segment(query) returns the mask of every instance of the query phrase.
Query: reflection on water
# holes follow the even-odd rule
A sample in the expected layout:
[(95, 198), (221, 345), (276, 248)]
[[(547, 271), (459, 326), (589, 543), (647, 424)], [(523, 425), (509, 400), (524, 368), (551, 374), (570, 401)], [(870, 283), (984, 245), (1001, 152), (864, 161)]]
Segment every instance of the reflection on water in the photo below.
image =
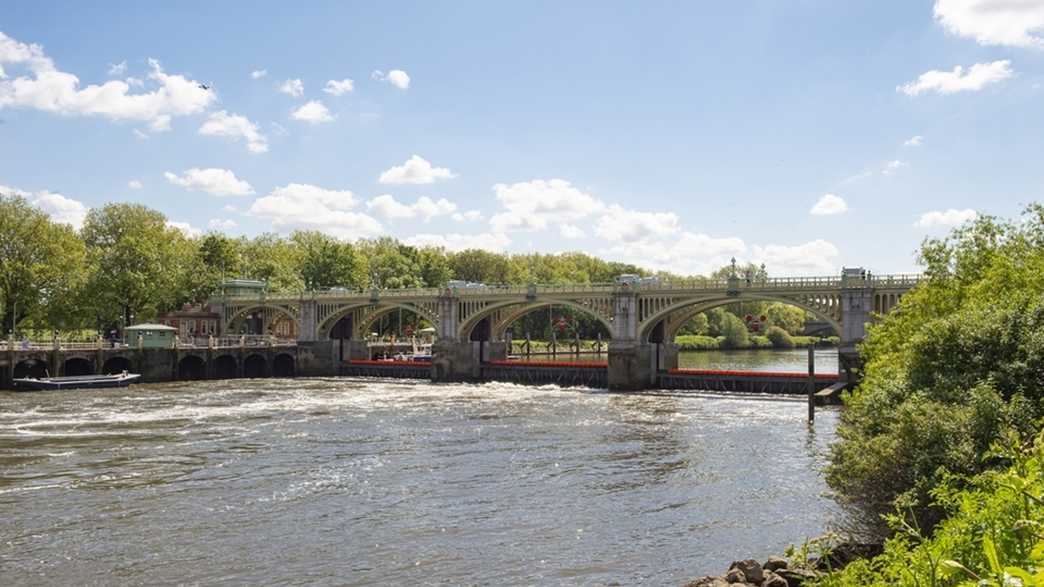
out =
[[(769, 349), (757, 350), (697, 351), (682, 352), (679, 356), (679, 368), (740, 370), (753, 371), (791, 371), (808, 373), (808, 349), (777, 350)], [(838, 373), (838, 353), (836, 348), (815, 349), (815, 372), (820, 373)]]
[(399, 584), (674, 583), (719, 569), (737, 556), (764, 557), (823, 529), (831, 511), (818, 470), (836, 423), (836, 412), (821, 411), (811, 435), (802, 402), (713, 396), (629, 395), (508, 384), (454, 385), (355, 379), (301, 379), (179, 383), (103, 391), (0, 394), (0, 585), (239, 583)]

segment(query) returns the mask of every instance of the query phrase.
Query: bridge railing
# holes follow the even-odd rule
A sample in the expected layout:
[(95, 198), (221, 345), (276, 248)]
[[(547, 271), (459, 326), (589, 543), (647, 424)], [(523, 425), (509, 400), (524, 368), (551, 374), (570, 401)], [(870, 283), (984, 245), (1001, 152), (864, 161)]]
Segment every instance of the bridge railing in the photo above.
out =
[(240, 336), (208, 337), (181, 337), (178, 342), (178, 348), (250, 348), (284, 346), (296, 346), (297, 340), (265, 335), (240, 335)]
[(460, 297), (497, 295), (556, 294), (560, 293), (577, 294), (593, 293), (602, 294), (618, 291), (726, 291), (731, 289), (810, 290), (837, 289), (848, 286), (865, 286), (879, 288), (911, 288), (924, 278), (918, 274), (890, 274), (886, 275), (872, 275), (866, 278), (833, 276), (774, 277), (748, 280), (742, 277), (736, 279), (704, 278), (653, 280), (629, 284), (607, 283), (569, 284), (488, 285), (456, 288), (422, 288), (366, 290), (327, 290), (296, 294), (227, 296), (226, 301), (292, 301), (304, 299), (385, 299), (415, 297), (420, 298), (433, 298), (448, 294)]

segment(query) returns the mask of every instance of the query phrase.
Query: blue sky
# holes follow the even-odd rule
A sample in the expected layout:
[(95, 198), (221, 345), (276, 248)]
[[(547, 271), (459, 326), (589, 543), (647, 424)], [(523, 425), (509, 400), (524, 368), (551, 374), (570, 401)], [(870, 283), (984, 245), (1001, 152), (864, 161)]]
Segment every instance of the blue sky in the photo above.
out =
[(83, 3), (5, 1), (0, 23), (0, 185), (25, 195), (60, 220), (77, 224), (86, 209), (112, 201), (142, 202), (159, 210), (184, 230), (247, 234), (308, 228), (350, 239), (389, 234), (413, 243), (522, 252), (575, 250), (683, 273), (705, 273), (735, 257), (766, 264), (772, 274), (834, 274), (843, 265), (863, 265), (879, 273), (915, 271), (914, 252), (920, 241), (978, 213), (1014, 216), (1024, 204), (1041, 199), (1044, 116), (1044, 1), (976, 0), (832, 2), (496, 2), (413, 3), (275, 2)]

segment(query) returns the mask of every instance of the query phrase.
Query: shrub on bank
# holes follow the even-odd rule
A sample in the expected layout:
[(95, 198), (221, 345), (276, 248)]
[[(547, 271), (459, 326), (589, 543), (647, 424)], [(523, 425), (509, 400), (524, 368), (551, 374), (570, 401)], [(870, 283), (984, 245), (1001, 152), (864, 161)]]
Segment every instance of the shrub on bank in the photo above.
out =
[(678, 346), (680, 351), (713, 350), (719, 349), (719, 339), (715, 337), (700, 335), (679, 335), (675, 337), (675, 342)]
[(1000, 472), (989, 471), (967, 480), (948, 476), (931, 491), (936, 506), (948, 515), (933, 533), (912, 524), (905, 515), (891, 516), (890, 521), (895, 535), (885, 543), (884, 553), (874, 558), (852, 562), (841, 571), (826, 575), (818, 581), (819, 585), (834, 587), (860, 586), (991, 585), (1044, 585), (1044, 503), (1040, 500), (1044, 492), (1044, 437), (1038, 437), (1034, 446), (1025, 452), (1019, 450), (1018, 435), (1011, 433), (989, 453), (991, 458), (1009, 465)]
[(766, 336), (774, 348), (785, 349), (790, 349), (795, 347), (795, 342), (789, 333), (777, 326), (771, 326), (766, 333)]
[(729, 313), (725, 313), (722, 317), (721, 330), (723, 339), (720, 347), (728, 349), (747, 348), (750, 344), (750, 337), (745, 323), (739, 318)]
[(928, 281), (903, 297), (899, 307), (870, 329), (862, 349), (866, 362), (864, 383), (846, 401), (826, 478), (861, 529), (883, 537), (890, 533), (881, 518), (900, 508), (911, 524), (927, 533), (948, 514), (932, 494), (951, 475), (972, 476), (998, 465), (987, 450), (1006, 427), (1032, 434), (1039, 427), (1033, 422), (1044, 413), (1044, 266), (1044, 207), (1031, 207), (1024, 222), (1001, 222), (986, 216), (942, 239), (925, 241), (921, 253)]

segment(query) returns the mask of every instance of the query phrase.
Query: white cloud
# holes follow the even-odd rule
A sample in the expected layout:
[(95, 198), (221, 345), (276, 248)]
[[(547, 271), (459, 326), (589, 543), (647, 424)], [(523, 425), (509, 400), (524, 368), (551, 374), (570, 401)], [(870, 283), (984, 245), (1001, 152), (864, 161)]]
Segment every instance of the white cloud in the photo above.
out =
[(212, 229), (221, 230), (229, 230), (237, 227), (238, 226), (237, 222), (231, 219), (218, 219), (214, 218), (216, 219), (211, 219), (208, 223), (208, 227)]
[(460, 212), (452, 214), (452, 219), (457, 222), (474, 222), (482, 219), (482, 213), (477, 210), (470, 210), (465, 212)]
[(680, 230), (679, 217), (673, 212), (646, 212), (626, 209), (614, 204), (598, 220), (595, 231), (598, 236), (610, 241), (632, 242), (675, 233)]
[(211, 113), (198, 130), (199, 135), (227, 137), (235, 141), (245, 140), (248, 150), (253, 153), (262, 153), (268, 151), (267, 139), (260, 131), (258, 126), (242, 115), (230, 114), (223, 110)]
[(379, 183), (384, 184), (431, 184), (438, 180), (453, 178), (457, 176), (448, 168), (433, 167), (429, 162), (418, 155), (413, 154), (404, 164), (392, 167), (381, 174), (379, 178)]
[(143, 185), (142, 181), (136, 180), (130, 180), (128, 183), (128, 187), (131, 189), (142, 189)]
[(822, 196), (810, 210), (810, 214), (820, 216), (835, 215), (844, 213), (849, 209), (844, 199), (834, 194), (828, 193)]
[(353, 80), (347, 78), (342, 80), (328, 80), (323, 91), (334, 96), (340, 96), (344, 94), (352, 92), (354, 89), (354, 84)]
[(218, 196), (240, 196), (254, 193), (253, 189), (247, 181), (238, 179), (231, 170), (216, 168), (192, 168), (187, 170), (180, 176), (168, 171), (164, 173), (165, 178), (172, 184), (180, 186), (190, 190), (201, 191)]
[(617, 243), (600, 253), (608, 257), (617, 260), (636, 264), (643, 267), (655, 270), (665, 270), (683, 274), (707, 274), (727, 264), (731, 257), (744, 255), (748, 250), (742, 239), (732, 237), (718, 238), (703, 234), (688, 232), (683, 232), (665, 240), (652, 239), (627, 243)]
[(495, 232), (505, 232), (513, 230), (531, 231), (544, 229), (550, 224), (571, 223), (601, 211), (605, 208), (604, 204), (591, 195), (572, 186), (570, 182), (560, 179), (534, 180), (512, 184), (496, 184), (493, 190), (506, 211), (494, 215), (489, 221)]
[(239, 211), (237, 207), (231, 204), (226, 204), (226, 205), (222, 207), (223, 211), (231, 213), (235, 213)]
[(202, 234), (202, 230), (192, 227), (188, 222), (167, 221), (165, 226), (181, 231), (186, 238), (199, 238)]
[(449, 234), (420, 234), (406, 239), (402, 242), (411, 246), (420, 247), (429, 246), (442, 247), (450, 251), (459, 251), (469, 249), (479, 249), (502, 253), (511, 242), (508, 236), (501, 233), (464, 234), (451, 233)]
[(83, 203), (59, 194), (43, 190), (30, 199), (31, 203), (45, 212), (56, 222), (69, 224), (78, 231), (82, 226), (88, 209)]
[(884, 175), (890, 175), (905, 167), (908, 167), (908, 164), (902, 161), (898, 160), (893, 160), (886, 163), (882, 169), (881, 173)]
[(924, 137), (920, 135), (916, 135), (906, 140), (903, 144), (904, 146), (913, 147), (922, 146), (923, 144)]
[(419, 217), (423, 218), (425, 222), (430, 221), (432, 217), (451, 214), (456, 211), (457, 206), (443, 197), (436, 201), (428, 197), (421, 197), (413, 204), (408, 205), (397, 201), (394, 197), (388, 194), (384, 194), (367, 201), (367, 209), (375, 211), (379, 215), (387, 219), (407, 219)]
[(897, 87), (896, 90), (910, 96), (915, 96), (928, 92), (935, 92), (941, 94), (950, 94), (963, 91), (977, 91), (989, 84), (996, 83), (1013, 76), (1014, 72), (1011, 68), (1009, 60), (1001, 60), (988, 63), (976, 63), (966, 70), (961, 66), (957, 66), (951, 71), (931, 70), (920, 75), (917, 80)]
[(112, 77), (121, 77), (125, 75), (127, 71), (127, 63), (125, 60), (117, 64), (109, 64), (108, 75)]
[(572, 224), (564, 224), (559, 227), (560, 234), (563, 238), (570, 239), (579, 239), (584, 238), (588, 235), (584, 230), (577, 226)]
[(63, 195), (45, 190), (33, 193), (10, 186), (0, 185), (0, 194), (7, 195), (17, 195), (23, 197), (32, 205), (49, 215), (53, 221), (68, 224), (77, 230), (81, 228), (88, 209), (83, 203)]
[(145, 140), (149, 138), (149, 135), (143, 132), (139, 129), (133, 129), (133, 132), (134, 136), (140, 140)]
[(380, 70), (374, 70), (370, 77), (375, 80), (386, 82), (400, 89), (404, 90), (408, 89), (411, 81), (409, 76), (405, 71), (397, 69), (393, 69), (386, 74)]
[(315, 228), (341, 238), (354, 239), (379, 235), (382, 230), (381, 224), (371, 216), (353, 211), (358, 202), (352, 192), (345, 190), (329, 190), (313, 185), (293, 183), (277, 188), (267, 195), (256, 200), (248, 211), (252, 215), (270, 220), (274, 226), (288, 228)]
[(1044, 3), (1037, 0), (937, 0), (934, 7), (935, 18), (950, 32), (957, 35), (974, 39), (981, 45), (999, 45), (1025, 47), (1044, 47), (1044, 39), (1039, 35), (1044, 29)]
[[(0, 108), (28, 108), (65, 115), (99, 116), (118, 121), (135, 121), (145, 123), (153, 131), (169, 130), (172, 117), (200, 114), (216, 101), (216, 96), (198, 82), (179, 75), (171, 75), (164, 72), (158, 61), (149, 59), (150, 72), (147, 79), (156, 86), (151, 92), (131, 93), (131, 85), (121, 80), (110, 80), (100, 85), (92, 84), (82, 88), (78, 77), (70, 73), (60, 71), (39, 45), (21, 43), (0, 32)], [(6, 64), (25, 69), (25, 74), (9, 80), (3, 68)]]
[(268, 73), (266, 69), (258, 69), (251, 72), (250, 77), (255, 80), (261, 79), (267, 76)]
[(956, 210), (958, 209), (949, 209), (944, 211), (930, 211), (923, 214), (915, 224), (915, 226), (924, 228), (956, 226), (975, 219), (977, 215), (976, 211), (972, 209)]
[(287, 79), (284, 83), (279, 86), (279, 91), (296, 98), (303, 96), (304, 91), (303, 82), (299, 79)]
[(316, 100), (312, 100), (291, 112), (291, 117), (297, 120), (313, 124), (325, 123), (334, 120), (334, 118), (324, 104), (320, 101)]
[(751, 257), (753, 262), (765, 264), (769, 271), (777, 275), (786, 275), (833, 274), (838, 272), (840, 252), (836, 246), (829, 242), (822, 239), (818, 239), (810, 242), (795, 246), (774, 245), (758, 246), (753, 246)]

